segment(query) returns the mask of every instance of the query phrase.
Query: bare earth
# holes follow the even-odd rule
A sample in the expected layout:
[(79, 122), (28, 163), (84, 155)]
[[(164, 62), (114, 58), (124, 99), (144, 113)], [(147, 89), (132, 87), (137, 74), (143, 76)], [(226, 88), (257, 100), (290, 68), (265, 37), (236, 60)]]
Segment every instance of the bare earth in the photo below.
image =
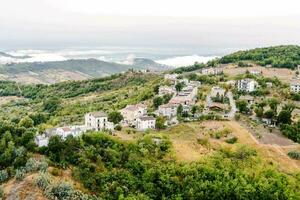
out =
[(7, 80), (14, 81), (25, 84), (51, 84), (64, 81), (72, 80), (76, 81), (88, 79), (93, 77), (86, 74), (79, 72), (73, 71), (75, 72), (64, 70), (46, 70), (39, 74), (30, 72), (24, 73), (20, 73), (16, 75), (12, 76), (8, 76), (6, 75), (0, 74), (0, 80)]
[[(153, 131), (153, 133), (167, 135), (172, 142), (174, 155), (177, 160), (183, 162), (189, 162), (201, 160), (206, 155), (211, 154), (216, 150), (223, 147), (244, 144), (248, 145), (257, 150), (260, 157), (268, 163), (272, 163), (280, 168), (280, 170), (287, 172), (294, 172), (300, 169), (300, 161), (290, 159), (287, 155), (288, 152), (294, 150), (300, 150), (300, 145), (294, 143), (282, 136), (274, 135), (272, 133), (268, 133), (269, 136), (265, 139), (271, 139), (269, 143), (260, 142), (255, 136), (253, 136), (249, 130), (235, 121), (206, 121), (202, 122), (183, 123), (163, 131)], [(227, 128), (233, 133), (230, 133), (238, 138), (238, 142), (235, 144), (228, 144), (222, 139), (209, 138), (209, 141), (207, 145), (202, 145), (197, 142), (198, 136), (206, 133), (224, 129)], [(118, 137), (125, 140), (135, 140), (143, 135), (140, 133), (136, 133), (130, 136), (121, 134)]]
[(19, 100), (23, 99), (23, 98), (15, 96), (7, 96), (3, 97), (0, 97), (0, 106), (15, 100)]
[(246, 73), (247, 70), (250, 71), (252, 70), (261, 71), (263, 76), (273, 78), (274, 76), (278, 77), (278, 79), (288, 84), (295, 74), (295, 72), (289, 69), (281, 68), (268, 68), (259, 66), (249, 67), (237, 67), (231, 64), (227, 65), (223, 68), (224, 73), (230, 75), (230, 76), (234, 76), (239, 74), (243, 74)]

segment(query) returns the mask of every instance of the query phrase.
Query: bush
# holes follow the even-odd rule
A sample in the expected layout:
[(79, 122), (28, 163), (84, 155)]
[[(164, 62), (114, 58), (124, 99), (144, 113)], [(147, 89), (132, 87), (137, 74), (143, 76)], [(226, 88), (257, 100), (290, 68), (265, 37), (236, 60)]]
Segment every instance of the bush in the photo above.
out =
[(234, 136), (234, 137), (229, 138), (225, 140), (227, 143), (232, 144), (236, 143), (238, 139), (238, 138)]
[(73, 189), (73, 188), (69, 183), (63, 182), (58, 183), (54, 184), (51, 184), (51, 180), (50, 176), (46, 173), (40, 173), (38, 177), (35, 179), (35, 183), (39, 188), (43, 190), (45, 195), (48, 199), (55, 200), (92, 200), (93, 198), (79, 191)]
[(57, 168), (53, 168), (51, 171), (51, 174), (55, 176), (57, 176), (61, 174), (61, 170)]
[(293, 159), (298, 160), (300, 160), (300, 152), (296, 151), (292, 151), (288, 153), (288, 156)]
[(38, 177), (35, 180), (35, 184), (40, 188), (43, 190), (44, 190), (49, 186), (51, 181), (49, 175), (44, 173), (40, 173)]
[(24, 179), (26, 172), (26, 170), (22, 168), (21, 169), (17, 169), (16, 172), (15, 177), (17, 181), (22, 181)]
[(9, 176), (6, 170), (1, 170), (0, 173), (0, 183), (2, 183), (6, 181), (9, 177)]
[(4, 199), (4, 192), (1, 186), (0, 188), (0, 200)]
[(209, 142), (208, 137), (199, 137), (198, 139), (197, 137), (197, 142), (202, 145), (205, 146), (207, 146)]
[(46, 160), (44, 159), (42, 159), (39, 165), (39, 170), (40, 172), (44, 172), (45, 173), (46, 172), (48, 168), (48, 164)]
[(25, 168), (26, 172), (30, 172), (37, 171), (39, 167), (39, 163), (33, 158), (29, 158), (26, 163)]
[(51, 185), (48, 187), (47, 188), (45, 192), (45, 196), (49, 199), (54, 200), (69, 200), (73, 199), (71, 198), (74, 192), (74, 191), (71, 185), (65, 182), (62, 182), (57, 184)]
[(231, 134), (231, 130), (229, 128), (225, 128), (222, 130), (217, 131), (214, 133), (214, 137), (217, 139), (220, 139), (222, 137), (226, 137), (230, 132)]
[(122, 126), (121, 125), (117, 125), (115, 128), (115, 130), (120, 131), (122, 130)]

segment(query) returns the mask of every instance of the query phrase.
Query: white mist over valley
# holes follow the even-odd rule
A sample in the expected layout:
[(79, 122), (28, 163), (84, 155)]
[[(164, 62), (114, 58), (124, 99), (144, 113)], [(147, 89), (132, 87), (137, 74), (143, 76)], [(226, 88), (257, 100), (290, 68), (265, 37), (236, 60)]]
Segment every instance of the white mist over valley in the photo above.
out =
[(19, 63), (40, 62), (63, 61), (74, 59), (89, 59), (91, 58), (103, 61), (110, 62), (114, 62), (124, 64), (132, 64), (132, 60), (136, 58), (145, 58), (150, 59), (158, 63), (174, 67), (188, 66), (194, 64), (195, 62), (204, 63), (217, 57), (221, 55), (207, 54), (195, 51), (180, 49), (158, 49), (126, 48), (120, 48), (113, 47), (109, 48), (89, 49), (76, 48), (72, 49), (48, 50), (30, 49), (1, 51), (8, 55), (0, 55), (0, 64)]

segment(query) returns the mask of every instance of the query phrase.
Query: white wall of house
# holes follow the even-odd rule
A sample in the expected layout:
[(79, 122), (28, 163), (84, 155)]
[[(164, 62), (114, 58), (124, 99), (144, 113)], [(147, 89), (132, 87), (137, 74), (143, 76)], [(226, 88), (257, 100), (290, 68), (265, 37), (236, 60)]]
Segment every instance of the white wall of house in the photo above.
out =
[(159, 95), (162, 96), (168, 94), (174, 94), (176, 91), (174, 87), (164, 86), (160, 86), (159, 89)]
[(295, 93), (300, 93), (300, 83), (292, 83), (290, 86), (290, 90)]
[(38, 146), (39, 147), (48, 146), (49, 140), (48, 136), (47, 138), (43, 133), (43, 135), (39, 135), (35, 137), (35, 142)]
[(241, 79), (243, 80), (239, 80), (237, 83), (237, 86), (239, 91), (252, 92), (256, 90), (258, 84), (255, 80), (249, 79)]
[(176, 116), (177, 112), (177, 109), (178, 105), (174, 104), (167, 104), (159, 106), (158, 111), (159, 115), (169, 117), (167, 118), (171, 118), (175, 116)]
[(100, 115), (96, 113), (87, 113), (85, 116), (85, 124), (87, 127), (91, 127), (93, 129), (97, 131), (102, 130), (113, 130), (114, 128), (114, 127), (113, 123), (108, 121), (108, 117), (106, 115), (102, 114)]
[(124, 119), (123, 120), (123, 124), (126, 125), (135, 125), (136, 121), (136, 119), (147, 114), (147, 107), (143, 105), (144, 106), (134, 105), (127, 105), (125, 108), (120, 111), (120, 112)]
[(155, 127), (155, 118), (149, 117), (141, 117), (137, 119), (136, 128), (139, 130), (143, 131), (149, 129), (154, 129)]

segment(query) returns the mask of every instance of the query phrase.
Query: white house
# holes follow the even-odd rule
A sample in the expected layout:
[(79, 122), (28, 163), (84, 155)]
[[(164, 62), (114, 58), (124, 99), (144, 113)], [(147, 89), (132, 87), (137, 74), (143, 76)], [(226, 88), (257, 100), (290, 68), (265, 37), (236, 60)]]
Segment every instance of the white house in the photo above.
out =
[(251, 70), (248, 72), (252, 75), (261, 75), (262, 73), (262, 71), (255, 70)]
[(178, 79), (176, 80), (180, 83), (184, 83), (182, 84), (188, 85), (189, 84), (189, 80), (186, 78), (182, 78), (184, 79)]
[(238, 92), (239, 91), (252, 92), (256, 90), (258, 85), (258, 84), (255, 80), (251, 79), (241, 79), (243, 80), (238, 80), (237, 83)]
[(225, 94), (225, 89), (221, 88), (217, 86), (213, 86), (215, 87), (212, 87), (211, 92), (211, 97), (222, 96), (226, 95)]
[(177, 80), (178, 74), (165, 74), (164, 77), (164, 79), (169, 81), (174, 84), (175, 84)]
[(149, 129), (154, 129), (155, 127), (155, 118), (150, 116), (143, 116), (138, 118), (137, 119), (136, 124), (136, 128), (141, 131), (143, 131)]
[(137, 119), (138, 118), (147, 114), (147, 106), (143, 104), (138, 104), (134, 105), (128, 105), (124, 108), (120, 110), (121, 115), (122, 113), (123, 119), (123, 125), (127, 126), (131, 125), (135, 125), (137, 123), (135, 123)]
[(300, 93), (300, 80), (293, 80), (290, 84), (290, 90), (295, 93)]
[(158, 114), (164, 116), (169, 117), (167, 118), (171, 118), (177, 115), (177, 110), (178, 104), (173, 104), (169, 103), (167, 104), (166, 104), (159, 106), (158, 110)]
[(37, 135), (35, 138), (35, 142), (39, 147), (48, 146), (49, 141), (49, 137), (44, 134), (40, 135)]
[(162, 96), (167, 94), (171, 94), (171, 95), (175, 93), (176, 93), (176, 89), (174, 87), (168, 86), (160, 86), (159, 89), (159, 95)]
[(189, 81), (188, 85), (195, 87), (197, 87), (201, 86), (201, 82), (199, 81)]
[(85, 116), (85, 125), (86, 127), (90, 127), (95, 130), (97, 131), (102, 130), (112, 130), (114, 129), (114, 125), (113, 123), (108, 121), (108, 118), (106, 113), (102, 112), (90, 112), (92, 113), (87, 113)]
[(218, 68), (209, 67), (211, 68), (204, 68), (201, 70), (201, 74), (206, 75), (215, 75), (222, 74), (223, 70), (222, 72), (222, 69)]
[(91, 129), (91, 128), (84, 125), (76, 125), (74, 126), (70, 126), (60, 127), (56, 128), (48, 129), (43, 134), (35, 136), (35, 143), (40, 147), (44, 146), (48, 146), (49, 140), (51, 137), (56, 135), (61, 136), (62, 139), (66, 139), (67, 137), (67, 136), (71, 135), (74, 137), (76, 137)]

